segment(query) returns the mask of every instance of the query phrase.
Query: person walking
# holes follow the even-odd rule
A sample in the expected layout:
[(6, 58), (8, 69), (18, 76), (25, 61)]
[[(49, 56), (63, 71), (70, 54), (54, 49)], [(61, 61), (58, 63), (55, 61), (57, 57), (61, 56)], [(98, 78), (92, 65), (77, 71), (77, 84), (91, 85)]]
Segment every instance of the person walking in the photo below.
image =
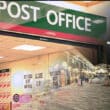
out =
[(80, 73), (79, 80), (80, 78), (80, 86), (84, 86), (83, 85), (84, 76), (83, 73)]

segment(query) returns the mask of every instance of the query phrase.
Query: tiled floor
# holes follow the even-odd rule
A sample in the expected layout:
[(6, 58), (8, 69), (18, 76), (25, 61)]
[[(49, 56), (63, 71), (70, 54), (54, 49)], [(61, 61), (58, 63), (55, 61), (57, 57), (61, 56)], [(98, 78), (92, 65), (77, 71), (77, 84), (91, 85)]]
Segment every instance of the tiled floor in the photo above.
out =
[(79, 86), (75, 84), (62, 88), (58, 89), (58, 90), (53, 92), (53, 93), (46, 96), (41, 99), (42, 100), (46, 103), (45, 104), (41, 104), (39, 108), (41, 110), (110, 110), (110, 87), (106, 87), (99, 84), (84, 84), (83, 86)]

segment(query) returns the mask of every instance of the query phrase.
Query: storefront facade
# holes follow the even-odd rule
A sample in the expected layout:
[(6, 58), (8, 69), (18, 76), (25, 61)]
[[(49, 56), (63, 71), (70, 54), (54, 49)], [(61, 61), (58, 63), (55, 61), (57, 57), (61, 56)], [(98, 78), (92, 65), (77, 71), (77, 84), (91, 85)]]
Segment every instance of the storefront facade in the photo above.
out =
[[(31, 2), (27, 1), (23, 2), (24, 1), (13, 1), (9, 2), (4, 1), (0, 1), (0, 35), (6, 35), (23, 38), (38, 40), (45, 42), (51, 42), (64, 44), (76, 46), (86, 57), (86, 52), (88, 51), (89, 55), (87, 55), (90, 59), (90, 51), (94, 51), (96, 58), (92, 59), (92, 55), (91, 62), (96, 63), (101, 62), (103, 55), (99, 57), (100, 52), (103, 48), (103, 43), (101, 38), (106, 31), (106, 18), (101, 16), (94, 15), (80, 12), (64, 8), (49, 5), (41, 3), (35, 1)], [(76, 68), (80, 69), (84, 68), (93, 69), (88, 67), (89, 63), (87, 65), (81, 62), (82, 61), (86, 62), (87, 61), (78, 56), (77, 59), (73, 59), (73, 54), (77, 54), (74, 49), (68, 50), (61, 52), (57, 52), (57, 53), (38, 56), (27, 60), (22, 60), (16, 62), (6, 63), (2, 64), (1, 69), (1, 80), (4, 76), (2, 75), (6, 74), (8, 78), (12, 77), (11, 79), (10, 86), (7, 85), (7, 90), (10, 90), (9, 94), (4, 91), (1, 92), (1, 99), (5, 92), (5, 96), (10, 95), (8, 102), (0, 102), (1, 106), (0, 110), (23, 110), (29, 108), (35, 110), (38, 106), (34, 104), (37, 101), (38, 95), (46, 94), (51, 90), (66, 86), (75, 82), (75, 78), (77, 77), (77, 71), (74, 70)], [(30, 66), (36, 62), (39, 62), (40, 65)], [(8, 72), (3, 68), (9, 68)], [(21, 81), (16, 81), (17, 77)], [(1, 83), (1, 91), (3, 85)], [(45, 61), (45, 64), (41, 63)], [(71, 73), (75, 71), (76, 73)], [(11, 105), (9, 108), (9, 104)], [(3, 107), (7, 106), (7, 108)], [(5, 104), (9, 103), (8, 105)]]

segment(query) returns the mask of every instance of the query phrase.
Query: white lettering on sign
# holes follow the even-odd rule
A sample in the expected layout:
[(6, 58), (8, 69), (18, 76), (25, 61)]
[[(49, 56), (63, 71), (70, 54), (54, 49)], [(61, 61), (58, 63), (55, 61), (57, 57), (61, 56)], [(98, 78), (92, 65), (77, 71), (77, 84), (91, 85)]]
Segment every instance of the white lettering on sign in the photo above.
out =
[(71, 18), (72, 18), (72, 15), (70, 14), (69, 13), (66, 17), (66, 28), (69, 28), (71, 23), (73, 22)]
[(87, 31), (91, 32), (91, 29), (88, 27), (91, 27), (91, 19), (89, 18), (85, 18), (85, 31)]
[[(15, 2), (11, 2), (8, 6), (7, 8), (9, 9), (7, 10), (9, 15), (13, 18), (19, 18), (20, 14), (21, 14), (21, 10), (19, 5)], [(12, 11), (12, 8), (15, 7), (16, 8), (16, 12), (15, 15)]]
[(37, 11), (41, 9), (38, 7), (30, 6), (30, 7), (33, 11), (33, 21), (36, 22), (37, 20), (37, 16), (38, 18), (37, 14), (38, 16)]
[[(48, 24), (54, 26), (64, 27), (66, 28), (73, 29), (77, 29), (81, 31), (91, 32), (92, 30), (91, 31), (92, 22), (91, 18), (80, 16), (82, 15), (76, 16), (76, 15), (64, 12), (57, 12), (54, 10), (48, 10), (46, 13), (46, 17), (45, 15)], [(40, 11), (40, 7), (32, 6), (31, 6), (27, 4), (20, 4), (16, 2), (12, 1), (13, 2), (0, 1), (0, 12), (4, 10), (7, 11), (8, 15), (12, 18), (17, 19), (26, 20), (30, 21), (37, 22), (38, 18), (38, 12)]]
[[(48, 11), (47, 15), (47, 19), (48, 23), (52, 25), (56, 25), (58, 21), (57, 13), (55, 11), (51, 10), (49, 11)], [(52, 21), (50, 17), (51, 15), (55, 15), (54, 16), (55, 19), (53, 20)]]
[[(76, 29), (77, 27), (78, 30), (91, 32), (91, 19), (90, 18), (86, 18), (82, 16), (80, 16), (76, 17), (76, 16), (71, 14), (60, 12), (58, 12), (58, 13), (53, 10), (49, 10), (47, 13), (47, 22), (52, 25), (58, 25), (60, 28), (60, 26), (64, 26), (64, 23), (66, 28), (71, 28)], [(53, 19), (54, 17), (54, 21)], [(82, 24), (84, 25), (81, 25)]]
[(0, 1), (0, 10), (5, 10), (7, 6), (6, 2), (4, 1)]
[(80, 24), (81, 20), (84, 20), (84, 17), (79, 16), (76, 20), (76, 25), (79, 30), (84, 30), (84, 27), (81, 27)]
[(64, 15), (65, 17), (65, 13), (59, 12), (59, 26), (62, 26), (63, 22), (65, 22)]
[(28, 11), (26, 10), (30, 7), (28, 5), (24, 5), (23, 4), (22, 9), (23, 13), (25, 14), (20, 17), (24, 20), (29, 20), (30, 19), (30, 15)]
[[(38, 17), (38, 11), (41, 9), (38, 7), (30, 6), (25, 4), (21, 5), (17, 4), (19, 3), (13, 2), (9, 2), (8, 5), (6, 1), (0, 1), (0, 10), (7, 10), (8, 13), (10, 17), (17, 19), (17, 18), (21, 18), (23, 20), (27, 20), (32, 19), (35, 23), (37, 21)], [(29, 11), (30, 9), (32, 12), (31, 14)], [(13, 9), (14, 7), (15, 11)]]

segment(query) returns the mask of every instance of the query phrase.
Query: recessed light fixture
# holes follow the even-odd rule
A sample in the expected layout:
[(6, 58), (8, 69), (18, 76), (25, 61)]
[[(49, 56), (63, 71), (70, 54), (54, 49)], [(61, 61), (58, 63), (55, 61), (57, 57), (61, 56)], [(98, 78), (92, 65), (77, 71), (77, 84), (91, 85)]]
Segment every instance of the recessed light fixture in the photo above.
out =
[(33, 51), (43, 49), (46, 47), (37, 46), (24, 44), (25, 45), (20, 45), (13, 48), (13, 49), (18, 50), (31, 51)]
[(110, 45), (110, 41), (107, 41), (106, 44)]
[(87, 3), (93, 2), (91, 1), (81, 1)]
[(0, 59), (5, 57), (1, 56), (0, 55)]
[(86, 0), (84, 1), (72, 1), (73, 4), (75, 4), (87, 7), (95, 5), (100, 3), (104, 1), (96, 1), (90, 0)]

